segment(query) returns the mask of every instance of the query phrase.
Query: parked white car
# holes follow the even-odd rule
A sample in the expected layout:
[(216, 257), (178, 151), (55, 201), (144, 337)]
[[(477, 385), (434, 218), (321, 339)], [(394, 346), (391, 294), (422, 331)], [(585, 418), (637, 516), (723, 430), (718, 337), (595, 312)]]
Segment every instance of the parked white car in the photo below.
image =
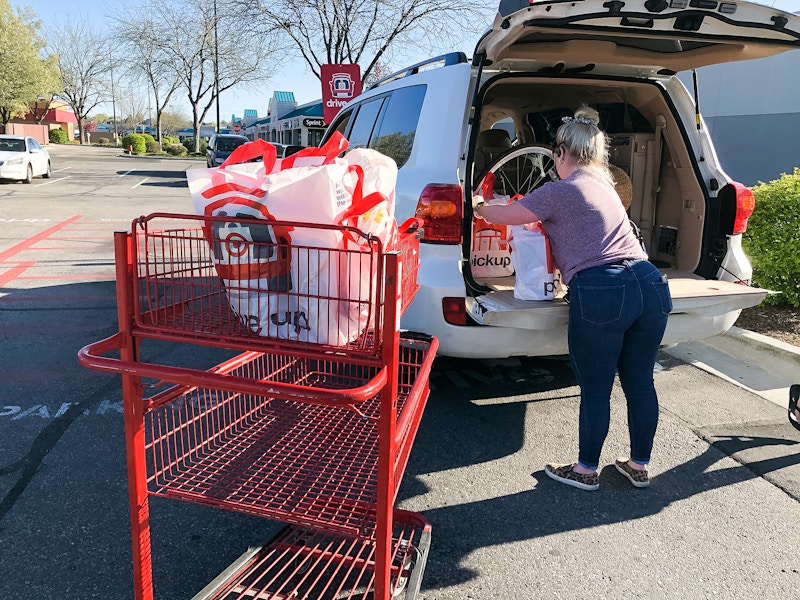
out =
[[(729, 2), (661, 1), (648, 0), (557, 2), (501, 1), (492, 28), (480, 39), (470, 61), (458, 51), (408, 67), (374, 84), (339, 113), (325, 134), (341, 131), (353, 147), (370, 147), (394, 157), (399, 167), (396, 195), (396, 221), (416, 215), (425, 220), (419, 279), (421, 287), (400, 326), (438, 336), (442, 355), (477, 358), (566, 354), (568, 307), (564, 299), (532, 301), (514, 299), (514, 275), (478, 276), (472, 265), (484, 264), (475, 254), (481, 235), (473, 233), (472, 198), (489, 171), (508, 184), (505, 194), (524, 193), (552, 178), (551, 145), (561, 120), (584, 103), (600, 111), (601, 126), (610, 137), (610, 161), (629, 175), (633, 193), (628, 215), (639, 226), (651, 259), (669, 279), (674, 306), (664, 339), (666, 345), (713, 336), (731, 328), (743, 308), (759, 304), (768, 291), (750, 287), (751, 266), (740, 244), (754, 205), (752, 190), (730, 180), (720, 165), (693, 95), (675, 74), (709, 64), (759, 58), (800, 47), (800, 16), (744, 1)], [(758, 152), (743, 141), (742, 152)]]
[(34, 177), (41, 176), (48, 179), (51, 175), (51, 163), (49, 153), (38, 141), (31, 137), (12, 135), (0, 135), (0, 179), (19, 180), (30, 184)]

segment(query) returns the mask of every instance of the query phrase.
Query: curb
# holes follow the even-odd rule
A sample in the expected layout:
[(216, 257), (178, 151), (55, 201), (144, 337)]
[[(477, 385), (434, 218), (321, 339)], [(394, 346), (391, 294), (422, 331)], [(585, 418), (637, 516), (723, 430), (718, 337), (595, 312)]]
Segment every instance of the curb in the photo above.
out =
[(122, 152), (124, 153), (115, 155), (119, 158), (134, 158), (145, 159), (168, 160), (194, 160), (201, 161), (205, 162), (205, 157), (191, 156), (184, 156), (180, 157), (176, 156), (163, 156), (143, 155), (129, 154)]
[(797, 378), (800, 382), (800, 347), (795, 346), (751, 331), (733, 326), (727, 331), (719, 335), (743, 347), (757, 349), (796, 366), (797, 368)]

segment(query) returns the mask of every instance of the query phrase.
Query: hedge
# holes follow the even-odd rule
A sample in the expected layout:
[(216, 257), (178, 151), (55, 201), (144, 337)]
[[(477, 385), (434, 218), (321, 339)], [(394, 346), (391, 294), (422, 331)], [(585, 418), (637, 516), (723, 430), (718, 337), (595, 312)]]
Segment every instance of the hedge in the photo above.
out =
[(68, 142), (68, 134), (64, 130), (60, 129), (54, 129), (49, 131), (49, 142), (57, 144), (63, 144)]
[(752, 188), (756, 200), (754, 212), (748, 221), (748, 227), (743, 236), (743, 246), (753, 266), (753, 285), (781, 293), (768, 296), (763, 302), (767, 304), (789, 305), (800, 309), (800, 168), (795, 168), (793, 174), (783, 174), (781, 178), (767, 183), (761, 182)]
[[(187, 149), (188, 153), (194, 153), (194, 137), (188, 137), (183, 140), (183, 144)], [(208, 146), (208, 141), (201, 137), (199, 145), (199, 153), (203, 155), (205, 154)]]
[(164, 146), (164, 151), (169, 154), (173, 156), (187, 156), (188, 152), (186, 147), (179, 143), (169, 143)]
[(146, 143), (144, 134), (131, 133), (125, 135), (122, 139), (123, 148), (127, 149), (131, 146), (131, 153), (135, 155), (146, 154)]

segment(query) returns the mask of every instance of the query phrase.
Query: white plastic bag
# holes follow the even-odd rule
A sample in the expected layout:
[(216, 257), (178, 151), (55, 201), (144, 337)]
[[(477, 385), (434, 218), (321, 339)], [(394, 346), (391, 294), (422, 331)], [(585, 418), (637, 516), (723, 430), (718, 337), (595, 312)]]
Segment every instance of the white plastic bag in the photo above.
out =
[(558, 290), (558, 283), (555, 277), (555, 271), (549, 239), (541, 226), (541, 222), (531, 224), (511, 226), (511, 238), (510, 242), (511, 256), (516, 276), (514, 291), (514, 297), (521, 300), (553, 300)]
[[(370, 323), (375, 311), (368, 306), (375, 283), (374, 262), (370, 262), (374, 249), (363, 237), (344, 230), (286, 226), (280, 222), (289, 221), (336, 225), (364, 225), (366, 232), (391, 244), (397, 237), (393, 211), (396, 167), (391, 159), (379, 160), (377, 153), (356, 154), (352, 162), (336, 157), (348, 144), (342, 135), (334, 135), (324, 148), (309, 148), (278, 162), (273, 147), (261, 140), (238, 147), (228, 161), (251, 160), (263, 155), (263, 162), (227, 165), (228, 160), (218, 169), (192, 169), (186, 173), (197, 214), (210, 217), (229, 217), (231, 221), (214, 219), (206, 234), (211, 243), (213, 257), (233, 310), (244, 324), (260, 335), (337, 346), (354, 341)], [(265, 221), (264, 225), (240, 222), (241, 218)], [(252, 242), (267, 242), (259, 246)]]
[[(489, 223), (482, 219), (474, 218), (470, 264), (473, 277), (483, 278), (504, 277), (514, 275), (514, 268), (511, 258), (509, 245), (510, 231), (509, 226)], [(498, 196), (484, 200), (488, 204), (507, 204), (510, 196)]]

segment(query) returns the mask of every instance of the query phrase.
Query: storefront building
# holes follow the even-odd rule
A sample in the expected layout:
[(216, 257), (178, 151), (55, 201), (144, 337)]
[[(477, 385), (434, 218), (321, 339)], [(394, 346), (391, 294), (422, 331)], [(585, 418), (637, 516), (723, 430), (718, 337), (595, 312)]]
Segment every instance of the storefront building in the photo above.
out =
[(66, 103), (55, 100), (50, 102), (38, 101), (32, 104), (30, 112), (20, 118), (14, 118), (10, 120), (5, 129), (5, 134), (24, 135), (33, 137), (41, 144), (45, 145), (49, 143), (49, 131), (60, 129), (66, 133), (68, 139), (72, 140), (74, 137), (73, 133), (77, 124), (76, 116)]
[(242, 133), (251, 140), (260, 139), (271, 142), (289, 145), (310, 146), (319, 146), (328, 123), (324, 122), (322, 101), (318, 100), (301, 105), (296, 102), (292, 92), (275, 91), (268, 104), (267, 116), (260, 118), (248, 117), (246, 110), (241, 122)]

